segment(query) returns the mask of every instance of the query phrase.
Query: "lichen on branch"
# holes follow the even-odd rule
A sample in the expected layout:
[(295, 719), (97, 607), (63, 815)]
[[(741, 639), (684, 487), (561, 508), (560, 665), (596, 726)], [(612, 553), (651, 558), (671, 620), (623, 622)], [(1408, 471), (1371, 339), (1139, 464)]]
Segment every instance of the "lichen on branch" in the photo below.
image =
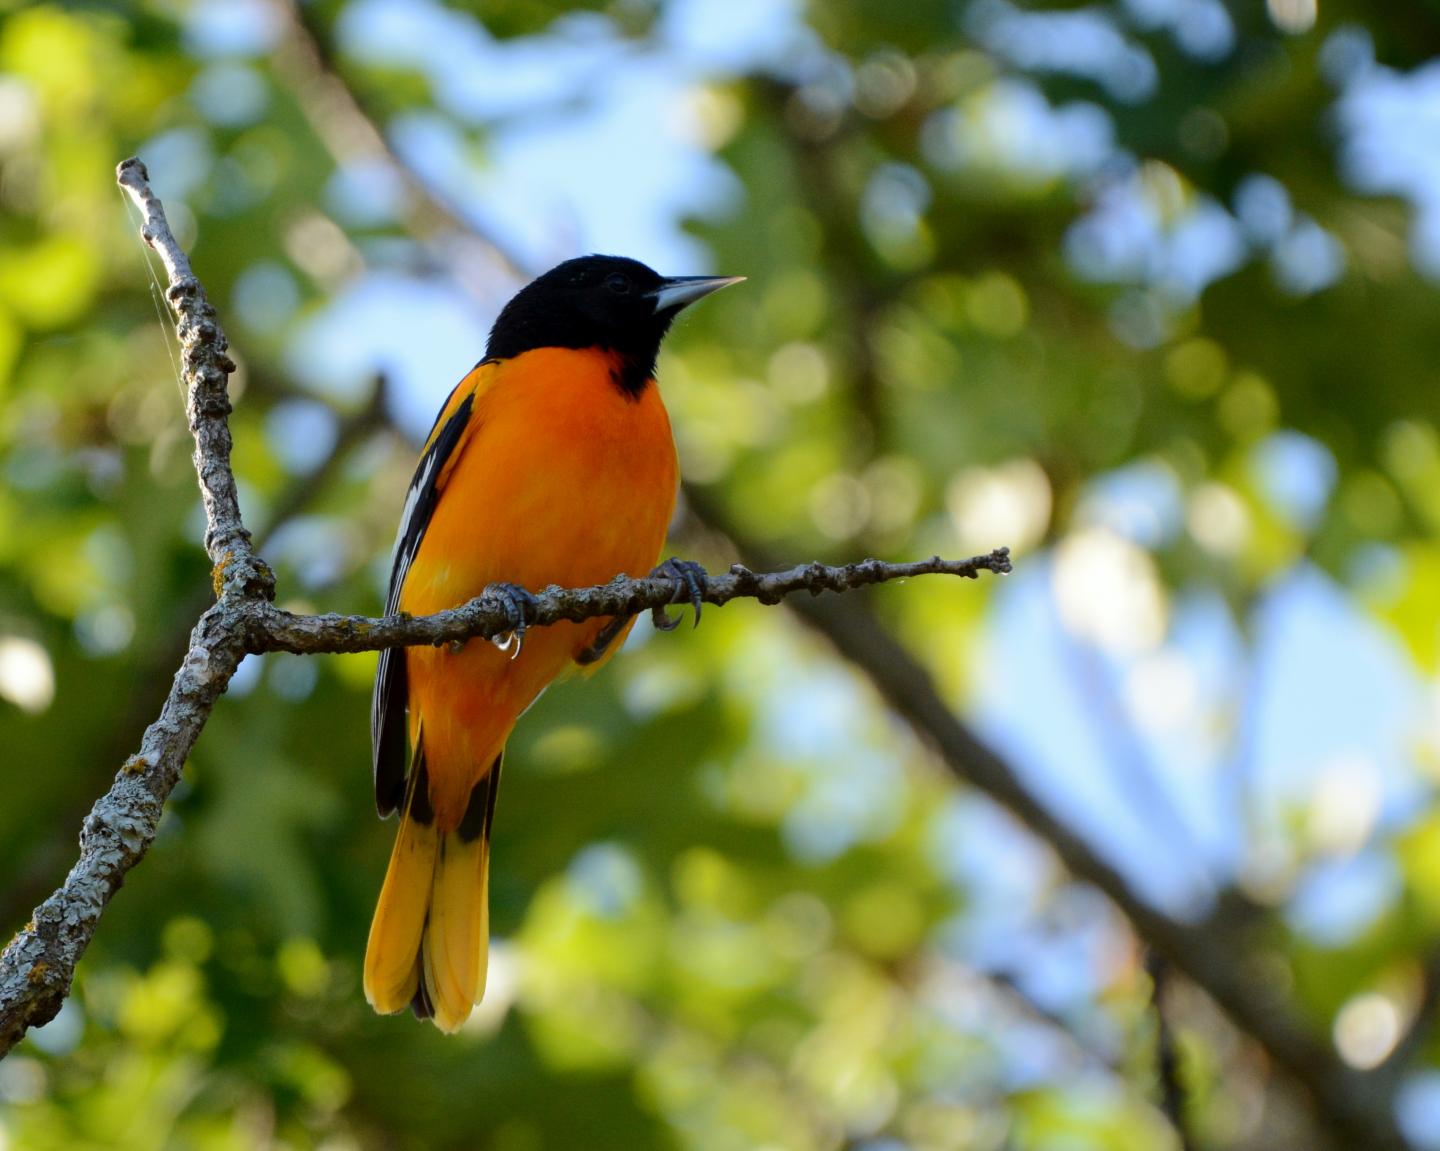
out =
[[(543, 588), (527, 602), (492, 590), (449, 611), (418, 618), (295, 615), (274, 607), (275, 575), (257, 554), (242, 519), (231, 461), (228, 378), (236, 368), (214, 309), (170, 227), (143, 164), (133, 157), (118, 166), (117, 180), (141, 214), (141, 236), (163, 261), (169, 283), (166, 293), (182, 349), (182, 373), (196, 469), (206, 520), (204, 545), (212, 563), (216, 602), (200, 616), (160, 714), (144, 733), (139, 751), (123, 761), (108, 792), (97, 801), (82, 825), (79, 858), (59, 889), (37, 908), (31, 920), (0, 954), (0, 1059), (32, 1028), (53, 1019), (70, 990), (75, 971), (112, 897), (154, 841), (163, 808), (214, 707), (246, 654), (267, 652), (349, 652), (497, 636), (523, 623), (527, 628), (600, 617), (625, 617), (690, 599), (679, 576), (624, 577), (591, 588)], [(1009, 553), (1004, 548), (966, 560), (931, 559), (897, 564), (872, 559), (842, 566), (808, 564), (772, 573), (755, 573), (739, 565), (702, 582), (698, 598), (717, 607), (740, 597), (773, 605), (789, 594), (845, 591), (885, 581), (932, 573), (966, 577), (1010, 571)]]

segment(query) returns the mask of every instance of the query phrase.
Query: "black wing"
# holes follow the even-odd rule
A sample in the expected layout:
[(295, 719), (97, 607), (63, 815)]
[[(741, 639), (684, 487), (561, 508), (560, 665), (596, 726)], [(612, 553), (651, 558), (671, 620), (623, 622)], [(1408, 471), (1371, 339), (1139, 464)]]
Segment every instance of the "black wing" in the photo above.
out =
[[(384, 818), (404, 800), (406, 772), (406, 714), (408, 691), (403, 649), (386, 649), (381, 651), (372, 701), (371, 727), (376, 808)], [(386, 614), (397, 612), (404, 582), (439, 498), (438, 477), (462, 437), (473, 411), (474, 393), (466, 396), (436, 435), (433, 431), (429, 446), (420, 459), (409, 488), (393, 553)]]

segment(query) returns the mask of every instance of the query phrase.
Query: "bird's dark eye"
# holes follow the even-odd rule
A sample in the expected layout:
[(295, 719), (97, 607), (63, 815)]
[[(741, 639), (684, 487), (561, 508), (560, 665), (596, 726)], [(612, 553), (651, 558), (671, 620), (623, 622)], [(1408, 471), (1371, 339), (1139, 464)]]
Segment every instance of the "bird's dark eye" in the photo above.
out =
[(605, 288), (617, 294), (627, 294), (631, 288), (631, 283), (628, 277), (622, 273), (612, 273), (605, 281)]

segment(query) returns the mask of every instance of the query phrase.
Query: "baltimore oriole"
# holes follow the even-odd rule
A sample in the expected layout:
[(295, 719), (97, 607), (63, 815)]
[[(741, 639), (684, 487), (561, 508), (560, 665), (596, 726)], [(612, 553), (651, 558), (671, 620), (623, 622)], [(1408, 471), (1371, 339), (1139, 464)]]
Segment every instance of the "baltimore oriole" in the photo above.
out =
[[(683, 307), (744, 277), (662, 277), (641, 263), (619, 257), (589, 256), (564, 262), (523, 288), (502, 310), (490, 334), (484, 359), (453, 390), (433, 425), (411, 482), (393, 556), (387, 611), (424, 614), (455, 606), (498, 584), (518, 603), (533, 588), (603, 584), (618, 573), (648, 572), (659, 557), (675, 502), (678, 469), (670, 425), (654, 379), (658, 345)], [(367, 1000), (381, 1014), (409, 1007), (447, 1032), (459, 1028), (483, 994), (487, 966), (489, 842), (505, 743), (517, 719), (554, 678), (578, 666), (594, 670), (618, 647), (632, 621), (597, 619), (556, 625), (513, 637), (519, 651), (479, 639), (455, 646), (382, 651), (373, 695), (372, 730), (375, 797), (381, 817), (400, 809), (399, 829), (369, 935), (363, 978)], [(677, 583), (692, 574), (671, 560)]]

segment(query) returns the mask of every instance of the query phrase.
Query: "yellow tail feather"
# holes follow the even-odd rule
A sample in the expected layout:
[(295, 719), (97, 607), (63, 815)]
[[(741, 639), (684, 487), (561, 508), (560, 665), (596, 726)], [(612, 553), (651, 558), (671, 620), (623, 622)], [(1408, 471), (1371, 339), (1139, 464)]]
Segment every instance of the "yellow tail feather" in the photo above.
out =
[(460, 1028), (484, 993), (488, 958), (488, 892), (489, 840), (501, 763), (498, 755), (489, 771), (473, 788), (464, 820), (456, 830), (438, 832), (428, 796), (428, 773), (422, 756), (413, 764), (399, 831), (371, 927), (364, 968), (364, 986), (367, 999), (377, 1012), (388, 1014), (410, 1007), (448, 1033)]
[(432, 823), (422, 824), (410, 817), (407, 803), (371, 926), (364, 965), (364, 989), (367, 1000), (378, 1013), (391, 1014), (409, 1006), (418, 987), (420, 946), (430, 900), (430, 886), (435, 873), (440, 838)]
[(423, 975), (426, 993), (433, 1020), (442, 1031), (453, 1032), (469, 1017), (473, 1006), (483, 995), (488, 956), (488, 842), (483, 836), (467, 843), (457, 831), (442, 835), (435, 869), (423, 950)]

